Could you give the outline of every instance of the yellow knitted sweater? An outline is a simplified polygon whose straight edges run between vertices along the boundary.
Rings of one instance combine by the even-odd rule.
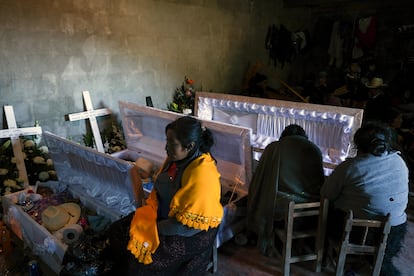
[[[220,202],[221,192],[220,175],[216,167],[215,161],[210,154],[206,153],[193,160],[184,170],[181,182],[181,187],[171,199],[169,217],[174,217],[180,222],[185,225],[196,229],[205,230],[218,227],[221,221],[223,214],[223,208]],[[159,241],[156,221],[158,204],[156,190],[154,189],[147,200],[146,205],[137,209],[132,220],[130,228],[130,240],[127,247],[139,262],[146,264],[152,263],[152,255],[158,247]]]

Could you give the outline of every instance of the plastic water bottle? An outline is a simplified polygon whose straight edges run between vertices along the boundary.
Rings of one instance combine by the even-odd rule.
[[[38,264],[36,260],[31,260],[31,262],[30,260],[28,264],[29,270],[29,276],[40,276],[39,268]]]

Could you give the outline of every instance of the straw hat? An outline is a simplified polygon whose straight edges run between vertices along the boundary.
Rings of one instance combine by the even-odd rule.
[[[50,231],[56,231],[68,225],[76,224],[80,217],[81,209],[79,205],[75,203],[66,203],[56,206],[50,206],[45,209],[41,214],[43,226]]]
[[[384,84],[383,79],[378,77],[375,77],[371,79],[370,83],[369,83],[365,86],[368,88],[377,88],[386,86],[388,85]]]

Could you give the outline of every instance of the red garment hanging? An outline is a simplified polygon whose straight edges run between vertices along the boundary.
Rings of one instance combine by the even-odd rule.
[[[356,27],[355,34],[358,39],[358,43],[356,46],[364,50],[368,49],[372,49],[375,47],[376,37],[377,20],[376,16],[369,16],[371,17],[362,18],[358,20],[358,23]]]

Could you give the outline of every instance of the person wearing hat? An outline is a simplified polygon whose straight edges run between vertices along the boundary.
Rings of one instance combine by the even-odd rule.
[[[382,78],[378,77],[374,77],[366,86],[368,90],[368,99],[365,105],[364,112],[364,121],[375,121],[386,122],[387,119],[386,116],[388,113],[388,111],[391,107],[392,102],[390,97],[384,92],[384,88],[387,86],[384,82]]]

